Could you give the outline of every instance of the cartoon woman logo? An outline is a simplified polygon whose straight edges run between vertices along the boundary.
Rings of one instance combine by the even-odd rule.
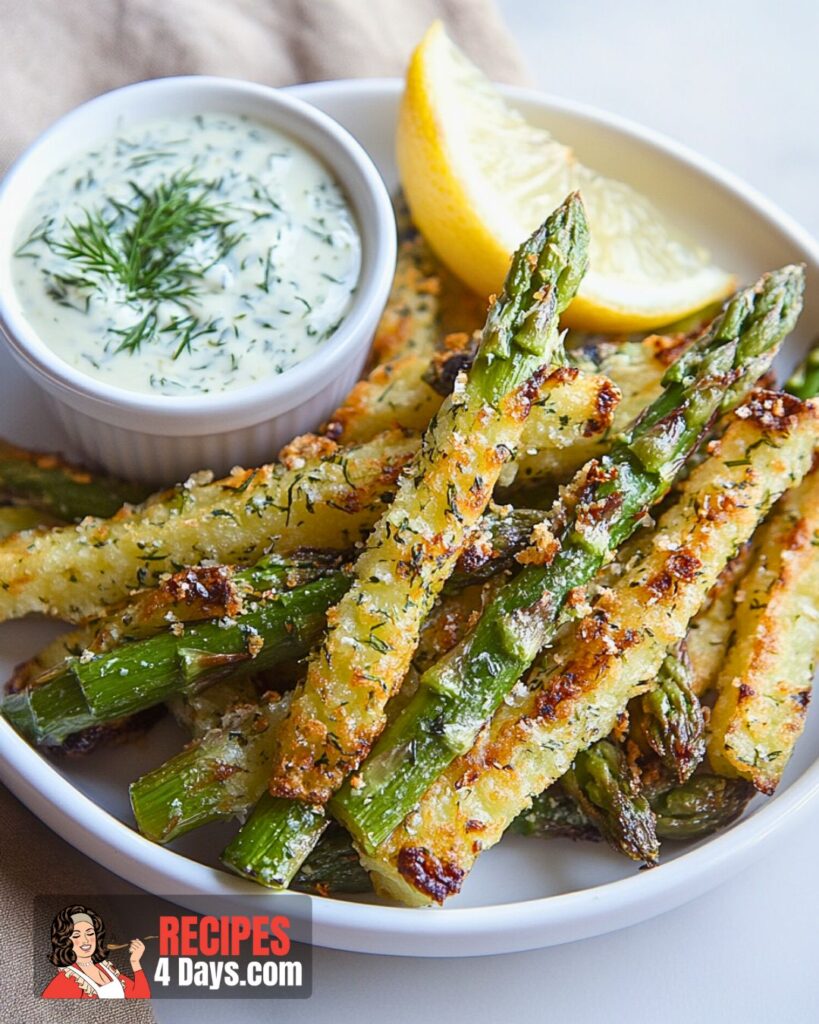
[[[134,939],[129,943],[130,961],[134,978],[120,972],[107,958],[108,953],[104,921],[93,909],[80,905],[72,905],[61,910],[54,918],[51,930],[52,950],[48,958],[58,968],[58,972],[42,993],[43,998],[65,999],[74,998],[117,999],[150,998],[150,987],[141,966],[141,958],[145,948],[142,940]]]

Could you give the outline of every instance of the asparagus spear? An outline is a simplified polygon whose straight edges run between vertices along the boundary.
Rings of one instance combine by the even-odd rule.
[[[449,347],[431,358],[429,354],[408,354],[376,367],[369,376],[357,384],[346,401],[325,428],[326,436],[345,444],[370,439],[380,431],[397,427],[420,432],[424,430],[452,389],[458,370],[467,370],[472,360],[464,357],[461,349]],[[580,373],[578,368],[564,367],[543,382],[541,395],[524,427],[515,464],[504,468],[504,475],[538,479],[543,476],[558,480],[565,473],[565,464],[575,457],[566,449],[600,444],[618,407],[619,389],[609,377],[594,371]],[[648,379],[658,382],[662,372],[657,364],[646,366]],[[467,339],[468,335],[457,335],[457,342]],[[452,347],[456,342],[451,336],[446,343]]]
[[[633,532],[648,507],[664,496],[681,468],[719,413],[732,409],[770,364],[778,347],[797,321],[805,277],[801,268],[790,266],[764,276],[756,285],[737,292],[703,335],[665,373],[662,392],[606,457],[587,466],[577,477],[554,524],[561,537],[560,548],[548,564],[527,566],[494,597],[471,634],[438,664],[424,673],[417,696],[381,737],[352,784],[348,782],[332,801],[331,810],[368,852],[375,850],[404,818],[443,769],[471,746],[478,732],[554,632],[556,616],[571,590],[589,581],[622,542]]]
[[[3,713],[17,728],[38,742],[60,742],[73,732],[159,704],[186,687],[197,688],[230,674],[237,677],[267,669],[286,659],[303,657],[323,628],[327,609],[348,589],[349,581],[345,573],[314,570],[314,579],[291,590],[287,586],[293,569],[272,559],[237,574],[234,581],[262,594],[257,601],[246,595],[247,608],[234,626],[219,620],[174,625],[169,631],[119,647],[95,657],[83,655],[71,658],[48,682],[8,695],[3,702]]]
[[[224,714],[220,725],[209,730],[180,754],[131,785],[131,801],[139,830],[154,841],[165,843],[211,821],[244,815],[261,796],[263,810],[274,799],[265,795],[270,756],[274,748],[276,726],[283,714],[287,702],[270,695],[261,701],[232,707]],[[753,787],[714,776],[698,776],[670,792],[662,789],[648,797],[657,816],[656,833],[659,838],[696,838],[729,823],[741,812]],[[368,891],[371,885],[345,830],[332,823],[292,880],[291,887],[319,893]],[[565,791],[557,784],[544,791],[509,825],[509,833],[546,838],[601,839],[599,827]],[[271,864],[276,874],[258,869],[257,857],[270,863],[270,841],[256,843],[254,850],[244,852],[237,837],[225,862],[262,883],[279,887],[285,880],[281,865],[293,866],[304,856],[297,843],[313,841],[323,824],[308,806],[299,827],[276,836],[277,843],[295,839],[297,846],[286,853],[272,843],[276,859]],[[623,787],[616,779],[606,778],[606,784]],[[252,829],[250,839],[258,838]]]
[[[644,751],[653,751],[659,758],[664,767],[684,784],[705,756],[705,726],[702,708],[691,684],[691,667],[683,644],[667,655],[659,671],[654,688],[631,703],[629,710],[630,722],[630,735]]]
[[[534,376],[560,352],[558,317],[574,296],[587,264],[587,232],[581,200],[572,194],[515,253],[503,291],[489,311],[480,348],[468,378],[461,381],[426,431],[419,453],[399,485],[395,499],[375,527],[357,561],[352,587],[332,612],[324,642],[311,658],[305,683],[298,690],[282,730],[270,788],[273,795],[324,803],[366,754],[384,724],[384,707],[405,676],[422,623],[451,571],[471,527],[486,508],[501,468],[517,445],[538,386]]]
[[[747,541],[778,495],[799,480],[810,466],[819,433],[819,409],[779,393],[757,392],[733,415],[724,436],[709,445],[709,456],[691,473],[658,523],[655,544],[595,599],[590,611],[542,659],[494,714],[470,750],[456,760],[435,780],[403,823],[363,863],[373,872],[378,890],[413,904],[440,901],[458,890],[480,851],[491,847],[532,798],[563,775],[578,752],[609,733],[631,699],[650,687],[670,647],[683,639],[689,623],[734,552]]]
[[[819,620],[815,611],[819,584],[819,469],[816,465],[800,484],[784,495],[754,539],[753,553],[741,584],[732,621],[733,643],[715,679],[716,697],[709,724],[708,759],[713,768],[723,774],[746,779],[763,792],[771,795],[777,786],[804,726],[819,652]],[[814,349],[785,387],[807,401],[819,394],[819,349]]]
[[[194,478],[137,509],[124,509],[111,520],[88,518],[74,526],[61,527],[32,536],[15,535],[0,543],[0,621],[37,610],[72,622],[85,619],[126,598],[133,590],[155,585],[166,573],[199,563],[250,564],[271,550],[285,555],[305,547],[347,550],[354,546],[383,510],[399,475],[417,449],[418,439],[393,431],[364,444],[342,450],[326,439],[306,438],[288,447],[280,464],[233,472],[229,477],[209,483]]]
[[[368,874],[362,866],[348,834],[340,827],[332,823],[296,874],[290,887],[296,890],[324,896],[335,894],[353,894],[371,892],[372,885]]]
[[[268,887],[285,888],[290,885],[299,867],[313,849],[327,826],[327,819],[321,807],[297,801],[272,796],[266,791],[256,805],[250,817],[221,855],[221,862],[236,873],[252,879]]]
[[[659,851],[654,814],[636,779],[629,770],[622,750],[609,740],[600,740],[587,749],[578,753],[572,766],[562,779],[561,784],[585,815],[597,828],[611,846],[632,859],[652,865],[657,862]]]
[[[753,787],[741,780],[730,780],[715,775],[703,774],[691,778],[685,784],[650,797],[650,804],[655,817],[654,830],[658,838],[671,841],[700,839],[728,826],[741,814],[754,792]],[[339,894],[356,894],[372,891],[372,882],[361,864],[348,833],[332,823],[295,877],[290,888],[325,896]],[[595,841],[603,838],[593,823],[556,784],[534,799],[531,808],[521,813],[509,826],[506,833],[545,839],[558,838]]]
[[[322,634],[327,610],[348,590],[352,579],[335,552],[307,552],[300,558],[269,557],[248,570],[233,571],[220,566],[219,590],[235,592],[234,604],[244,604],[241,613],[225,607],[213,621],[179,621],[184,618],[205,618],[192,603],[187,580],[192,575],[195,588],[200,574],[217,570],[187,570],[163,584],[162,595],[182,593],[180,607],[159,599],[156,592],[147,593],[145,614],[134,604],[99,624],[92,640],[84,630],[76,635],[82,654],[73,656],[5,697],[1,710],[18,729],[37,743],[62,743],[69,734],[159,704],[178,692],[198,691],[229,674],[235,679],[305,655]],[[527,544],[530,530],[542,515],[533,510],[502,510],[485,514],[445,588],[450,592],[490,577],[515,565],[515,556]],[[147,631],[148,635],[129,641],[129,635]],[[172,613],[175,621],[169,628],[166,616]],[[26,676],[23,665],[15,676]],[[150,613],[156,604],[160,617]]]
[[[732,823],[742,813],[754,792],[754,787],[742,780],[728,779],[710,773],[694,775],[685,782],[647,794],[648,802],[655,818],[654,831],[658,839],[671,841],[703,838]],[[528,836],[598,840],[602,837],[597,827],[575,802],[562,791],[562,783],[556,783],[534,798],[531,807],[519,815],[508,827],[507,832]],[[328,867],[324,875],[332,875]]]
[[[453,301],[460,304],[464,288],[441,264],[422,235],[406,220],[406,227],[400,236],[393,285],[373,341],[373,357],[376,364],[383,364],[397,357],[409,354],[431,355],[444,329],[443,322],[442,298],[446,293],[454,292]],[[402,215],[400,211],[396,211],[400,230]],[[460,323],[459,329],[467,329],[467,323]]]
[[[139,831],[153,841],[164,843],[208,822],[231,817],[244,812],[262,795],[267,782],[275,733],[288,707],[290,696],[270,693],[262,701],[234,707],[228,711],[219,727],[211,730],[173,758],[130,785],[131,805]]]
[[[776,789],[805,723],[819,652],[819,619],[816,611],[819,576],[819,470],[813,469],[799,485],[785,494],[755,538],[754,555],[741,584],[733,619],[734,639],[715,681],[716,698],[709,721],[708,758],[713,769],[724,775],[743,777],[769,796]]]
[[[263,794],[269,774],[269,762],[275,746],[275,728],[284,712],[271,695],[261,701],[226,699],[236,693],[237,679],[231,677],[223,683],[218,683],[192,699],[215,697],[211,707],[215,715],[214,721],[209,710],[198,714],[193,744],[134,783],[131,790],[133,806],[139,829],[161,843],[212,820],[214,813],[219,817],[243,816]],[[473,604],[475,588],[467,588],[441,600],[435,618],[461,617]],[[454,638],[447,631],[437,628],[435,639],[423,635],[416,655],[421,657],[424,648],[435,643],[439,650],[452,645],[463,630],[456,621]],[[406,700],[405,688],[386,707],[388,719],[399,713]],[[230,779],[228,790],[219,789],[222,777]],[[221,690],[223,694],[221,713],[216,706]],[[243,741],[237,744],[237,733],[244,729]],[[283,877],[284,868],[279,866],[279,877]],[[276,806],[266,801],[267,808]]]
[[[125,503],[136,504],[143,502],[150,492],[144,485],[133,484],[107,477],[97,476],[64,461],[58,455],[30,452],[0,440],[0,499],[29,506],[54,517],[58,520],[75,521],[89,515],[107,518],[113,516]]]
[[[694,775],[684,783],[650,797],[651,807],[656,816],[656,830],[658,837],[664,840],[686,840],[702,838],[729,825],[740,816],[755,792],[753,786],[741,779],[728,779],[712,774]]]
[[[753,538],[728,564],[700,610],[690,624],[685,642],[691,669],[691,686],[696,696],[700,700],[712,689],[727,651],[731,647],[735,599],[743,577],[750,563],[750,557],[754,544]]]
[[[726,779],[715,775],[703,774],[690,779],[683,785],[652,795],[649,800],[654,816],[654,830],[657,838],[672,841],[701,839],[731,824],[741,814],[754,792],[753,787],[741,780]],[[323,896],[372,892],[372,881],[360,861],[349,834],[332,821],[291,882],[291,889]],[[535,798],[530,808],[519,815],[508,827],[506,834],[542,839],[565,838],[576,840],[598,841],[603,838],[599,830],[557,783]]]
[[[557,480],[564,483],[592,458],[598,458],[608,452],[621,433],[628,429],[634,420],[662,391],[662,379],[670,361],[694,340],[695,335],[680,338],[665,336],[652,335],[639,341],[614,342],[606,340],[567,354],[572,366],[582,371],[584,382],[601,378],[610,380],[616,387],[620,397],[610,410],[610,414],[601,418],[602,430],[598,430],[595,423],[568,447],[538,444],[536,438],[531,446],[525,436],[526,448],[501,477],[502,485],[522,489],[533,481]],[[599,403],[601,409],[607,404],[605,392],[600,391]]]
[[[280,733],[270,784],[270,795],[318,804],[326,802],[351,770],[355,769],[386,722],[385,706],[404,680],[422,624],[452,569],[468,529],[488,502],[504,462],[517,445],[537,387],[533,377],[559,354],[558,318],[576,292],[587,264],[587,231],[580,197],[572,194],[516,252],[501,295],[491,307],[471,372],[445,401],[426,433],[419,456],[399,488],[395,501],[376,526],[356,564],[354,585],[331,614],[325,641],[310,661],[305,682],[297,691]],[[287,882],[300,864],[288,856],[292,848],[307,853],[308,845],[291,835],[290,845],[278,841],[261,855],[259,843],[240,834],[227,856],[241,874],[256,870],[254,864],[237,861],[237,849],[264,857],[264,871]],[[286,803],[264,801],[246,827],[256,836],[283,836],[285,819],[294,814]]]

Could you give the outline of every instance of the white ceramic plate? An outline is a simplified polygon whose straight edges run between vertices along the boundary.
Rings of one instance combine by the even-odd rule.
[[[736,873],[773,840],[784,838],[819,789],[819,715],[813,713],[776,797],[754,802],[744,818],[730,829],[700,844],[664,846],[661,867],[639,873],[630,862],[599,845],[511,837],[482,857],[461,894],[441,910],[411,910],[364,900],[359,902],[312,898],[315,943],[353,951],[421,956],[459,956],[518,951],[575,940],[626,926],[682,904]],[[575,147],[583,162],[640,188],[708,245],[716,259],[746,280],[786,262],[804,261],[808,274],[808,299],[799,330],[780,359],[779,371],[789,371],[804,352],[819,321],[819,246],[783,214],[736,179],[667,139],[619,119],[564,101],[510,88],[506,94],[532,119]],[[78,760],[46,759],[17,737],[5,722],[0,722],[0,777],[33,812],[78,849],[144,889],[194,903],[202,894],[256,894],[262,902],[276,897],[217,869],[217,857],[232,829],[216,824],[188,835],[168,850],[150,843],[131,830],[126,784],[179,749],[183,737],[170,722],[162,723],[140,742]],[[328,112],[355,134],[374,159],[391,189],[398,183],[393,153],[399,81],[337,81],[297,87],[293,91]],[[0,434],[32,447],[61,448],[62,438],[39,398],[5,351],[0,353]],[[53,624],[32,620],[0,626],[0,673],[5,677],[13,664],[31,654],[58,631]]]

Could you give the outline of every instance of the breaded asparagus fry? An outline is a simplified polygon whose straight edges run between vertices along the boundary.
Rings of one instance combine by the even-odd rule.
[[[442,902],[458,890],[480,851],[494,845],[513,818],[527,807],[532,798],[565,773],[577,752],[607,734],[630,698],[649,686],[671,645],[682,640],[688,624],[731,556],[746,542],[777,496],[804,476],[819,438],[819,415],[815,408],[779,394],[759,393],[737,411],[723,439],[712,444],[709,458],[696,468],[682,486],[678,500],[660,519],[656,541],[649,554],[600,596],[591,612],[513,693],[511,702],[501,705],[470,751],[453,762],[424,795],[419,805],[377,850],[363,859],[381,892],[412,904]]]
[[[429,358],[437,346],[441,334],[439,297],[441,288],[440,265],[420,233],[410,229],[399,242],[394,281],[373,342],[373,359],[375,363],[385,363],[399,356],[413,352]]]
[[[480,327],[484,317],[485,303],[471,292],[440,263],[421,234],[410,225],[399,242],[395,277],[391,292],[373,341],[373,358],[375,363],[382,364],[409,354],[419,355],[428,360],[436,349],[442,335],[454,331],[470,332]]]
[[[773,794],[804,725],[819,648],[819,473],[812,471],[799,486],[786,493],[760,532],[753,561],[741,584],[741,596],[733,622],[734,639],[716,683],[717,698],[710,720],[708,755],[712,768],[722,775],[743,777],[764,793]]]
[[[522,482],[543,476],[555,479],[572,462],[573,456],[555,454],[563,449],[578,446],[585,451],[611,427],[619,397],[619,389],[604,375],[579,371],[575,368],[560,367],[543,384],[541,393],[524,428],[516,461],[504,470],[504,479],[512,480],[520,475]],[[344,404],[334,414],[326,426],[326,435],[343,444],[367,441],[378,432],[398,427],[422,431],[439,409],[444,397],[424,379],[430,366],[429,356],[410,353],[378,366],[352,389]]]
[[[322,647],[311,658],[305,683],[297,692],[280,733],[280,748],[271,779],[271,795],[325,803],[350,771],[357,766],[384,725],[384,707],[406,675],[422,624],[454,564],[471,528],[489,502],[501,468],[517,445],[536,390],[529,379],[559,353],[558,316],[572,299],[587,264],[585,217],[579,197],[571,196],[515,253],[503,292],[490,310],[478,354],[467,378],[462,378],[425,433],[420,451],[400,483],[394,502],[376,525],[356,563],[354,584],[328,618],[329,628]]]
[[[283,464],[235,473],[225,480],[207,484],[186,483],[143,507],[122,509],[112,520],[86,519],[79,525],[9,537],[0,544],[0,621],[37,611],[74,622],[96,614],[125,598],[132,589],[155,585],[163,574],[203,560],[247,564],[257,559],[268,547],[287,552],[301,546],[349,547],[363,535],[379,515],[395,487],[400,472],[418,449],[418,437],[394,431],[344,449],[328,439],[306,436],[283,451]],[[533,413],[539,419],[539,456],[566,438],[604,430],[617,395],[605,378],[575,377],[576,371],[558,370],[547,380]],[[593,406],[599,418],[588,426]]]
[[[361,445],[343,450],[328,440],[310,439],[313,448],[290,448],[283,463],[235,472],[224,480],[201,484],[190,481],[147,505],[121,511],[110,520],[86,519],[77,525],[13,535],[0,544],[0,621],[38,612],[76,622],[124,599],[134,589],[155,585],[163,574],[208,560],[239,565],[253,563],[269,549],[287,553],[304,546],[347,549],[357,542],[381,513],[399,475],[417,449],[417,438],[393,431]]]
[[[695,450],[719,413],[735,408],[769,364],[799,315],[804,278],[801,268],[790,266],[763,276],[755,285],[737,291],[708,329],[665,373],[662,392],[602,459],[591,461],[564,492],[549,521],[551,542],[540,546],[540,555],[497,592],[469,636],[423,675],[417,695],[381,737],[359,773],[333,799],[331,811],[366,849],[375,849],[407,814],[441,771],[471,745],[485,721],[503,701],[543,647],[554,635],[559,612],[575,590],[589,582],[642,521],[647,510],[665,496],[690,454]]]
[[[223,678],[226,670],[233,676],[281,666],[282,662],[305,656],[323,634],[328,609],[340,599],[352,582],[343,553],[312,550],[288,557],[267,556],[246,570],[224,566],[188,568],[162,582],[159,588],[140,592],[124,607],[58,640],[38,656],[18,667],[8,687],[11,695],[1,708],[22,732],[39,742],[57,743],[74,730],[106,723],[114,717],[143,710],[193,686],[197,691]],[[540,522],[541,512],[499,509],[487,513],[468,542],[446,586],[452,591],[490,577],[515,563],[515,554],[526,546],[534,522]]]
[[[612,439],[660,394],[662,378],[678,348],[671,347],[674,339],[653,335],[641,341],[630,341],[617,345],[603,342],[586,351],[573,353],[571,357],[584,376],[567,394],[556,392],[553,400],[557,414],[572,416],[572,423],[578,423],[583,415],[587,416],[586,425],[572,434],[572,444],[560,445],[542,442],[550,436],[535,429],[541,419],[531,419],[519,457],[502,475],[502,484],[521,486],[535,479],[566,480],[590,459],[601,456],[609,450]],[[617,392],[608,392],[601,384],[610,380]],[[592,403],[599,407],[598,417],[588,415]],[[594,382],[599,382],[597,392],[593,392]],[[569,398],[576,404],[567,408]]]
[[[430,363],[431,354],[410,352],[374,367],[367,376],[357,383],[324,427],[325,435],[340,443],[349,444],[367,440],[381,431],[398,427],[422,432],[441,405],[442,397],[422,379]]]
[[[235,707],[227,712],[219,726],[207,732],[178,755],[133,783],[130,788],[132,807],[139,832],[158,842],[167,842],[191,829],[221,818],[231,817],[253,805],[265,789],[269,775],[275,730],[287,708],[290,697],[269,694],[261,701]]]
[[[713,688],[731,642],[734,626],[735,599],[737,590],[748,567],[754,544],[752,539],[728,564],[700,610],[690,624],[686,639],[686,648],[691,668],[691,687],[696,697],[701,698]]]

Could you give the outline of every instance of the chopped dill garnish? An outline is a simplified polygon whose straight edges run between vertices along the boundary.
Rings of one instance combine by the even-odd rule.
[[[161,302],[174,302],[185,308],[185,315],[173,318],[161,332],[177,331],[181,340],[173,358],[190,349],[194,339],[217,330],[213,322],[201,323],[183,304],[196,295],[196,283],[243,238],[242,233],[233,230],[234,222],[227,216],[228,204],[212,202],[209,197],[210,185],[188,171],[173,175],[149,190],[129,181],[132,197],[125,203],[109,197],[104,210],[85,210],[85,220],[67,221],[67,235],[59,239],[41,225],[19,250],[23,254],[34,241],[43,241],[54,253],[74,262],[78,273],[60,278],[58,283],[89,292],[108,282],[122,286],[127,302],[143,300],[151,305],[138,321],[126,329],[110,329],[120,340],[116,351],[134,352],[157,335],[159,320],[157,309]],[[213,257],[206,263],[195,261],[187,251],[192,241],[208,237],[215,240]]]

